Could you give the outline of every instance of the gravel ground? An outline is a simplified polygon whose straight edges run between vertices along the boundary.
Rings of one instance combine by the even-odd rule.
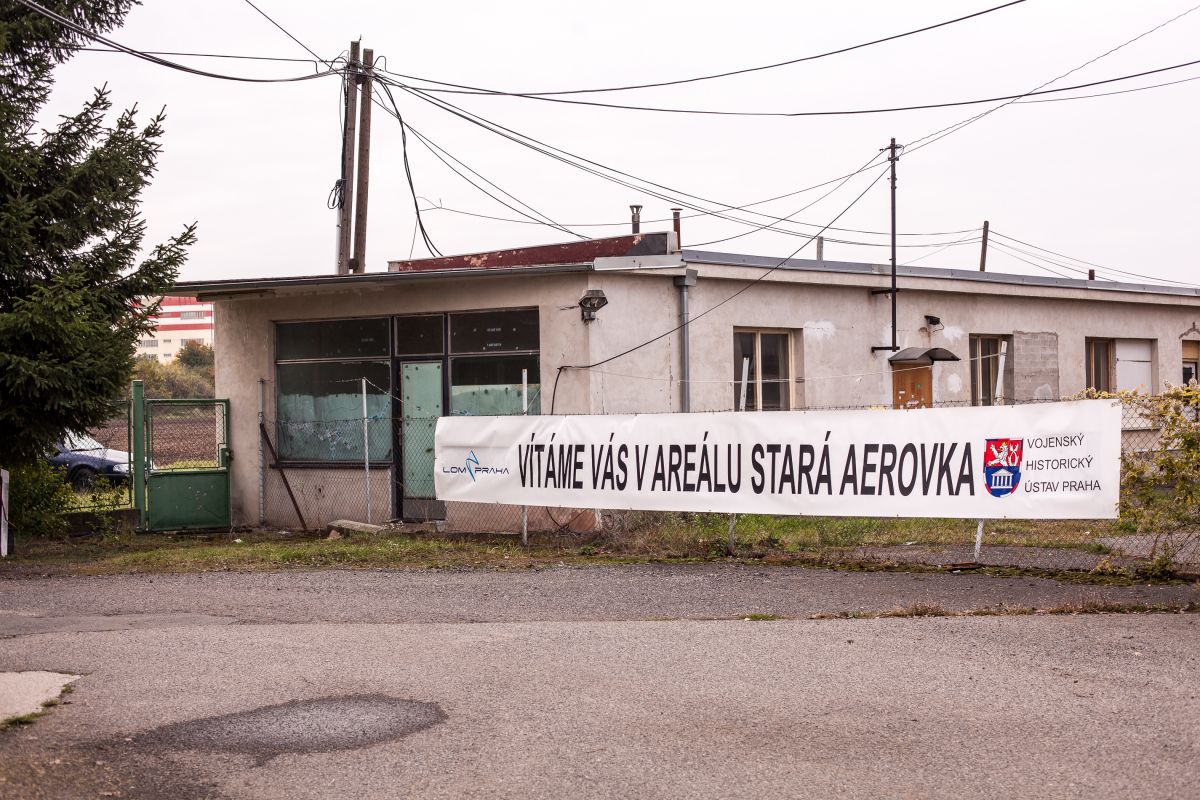
[[[0,635],[33,632],[40,624],[50,631],[70,616],[77,630],[96,630],[97,626],[136,627],[137,620],[103,619],[112,615],[203,615],[253,623],[366,622],[500,622],[576,620],[717,619],[762,614],[801,618],[818,613],[882,611],[921,603],[951,610],[1008,607],[1047,608],[1086,601],[1144,604],[1200,602],[1198,585],[1079,586],[1033,577],[1006,578],[972,574],[868,573],[812,569],[711,564],[588,567],[510,571],[348,571],[217,573],[0,580]]]

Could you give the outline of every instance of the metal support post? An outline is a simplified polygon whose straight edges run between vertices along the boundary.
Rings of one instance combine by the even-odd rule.
[[[740,395],[739,406],[738,411],[746,411],[748,375],[749,371],[750,357],[743,356]],[[727,542],[727,553],[732,556],[735,552],[735,529],[737,517],[737,513],[731,513],[729,520]]]
[[[528,506],[522,504],[521,511],[521,539],[523,547],[528,545]],[[528,415],[528,369],[522,369],[522,415]]]
[[[131,386],[131,408],[130,412],[133,482],[133,507],[137,513],[139,529],[147,526],[146,459],[146,442],[144,385],[142,380],[133,380]]]
[[[364,467],[366,498],[366,512],[368,524],[372,524],[372,514],[370,468],[369,437],[369,423],[367,399],[367,380],[364,376],[361,383],[362,391],[362,427],[364,458]]]
[[[977,527],[974,552],[974,562],[979,563],[981,555],[984,526],[984,520],[980,519],[977,523]]]
[[[258,445],[259,478],[258,495],[258,514],[260,526],[265,526],[265,500],[266,462],[262,437],[260,435]],[[265,389],[266,379],[260,378],[258,381],[259,387],[258,410],[258,421],[260,428],[265,426]]]

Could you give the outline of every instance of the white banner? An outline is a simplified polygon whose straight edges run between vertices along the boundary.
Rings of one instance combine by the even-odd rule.
[[[815,411],[573,416],[446,417],[438,419],[435,443],[435,487],[439,500],[561,507],[834,516],[1063,519],[1116,518],[1119,492],[1121,409],[1118,401],[1088,400],[1009,406],[910,410]]]

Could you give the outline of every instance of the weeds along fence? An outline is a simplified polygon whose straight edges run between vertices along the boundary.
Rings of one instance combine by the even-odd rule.
[[[468,503],[442,503],[434,499],[433,472],[435,418],[401,419],[380,416],[331,422],[293,422],[266,420],[264,426],[273,441],[276,458],[265,447],[260,461],[258,508],[244,507],[242,522],[287,529],[320,528],[337,519],[417,525],[430,530],[460,533],[516,533],[525,528],[535,535],[565,537],[616,553],[669,553],[683,557],[703,557],[725,552],[729,542],[729,515],[550,508]],[[1125,571],[1179,568],[1200,572],[1200,530],[1183,526],[1148,531],[1131,520],[991,520],[984,523],[982,537],[976,520],[913,518],[787,517],[749,514],[736,517],[732,536],[736,552],[763,557],[935,564],[979,564],[1056,570]],[[1150,459],[1161,451],[1161,432],[1147,406],[1153,397],[1124,403],[1122,446],[1125,459]]]

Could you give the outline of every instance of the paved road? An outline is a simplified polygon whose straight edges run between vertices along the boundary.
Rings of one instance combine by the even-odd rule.
[[[1139,604],[1200,602],[1200,585],[1148,586],[1071,585],[1040,578],[1001,578],[965,573],[867,573],[812,569],[711,564],[688,564],[503,571],[474,570],[342,571],[119,576],[95,578],[0,579],[0,634],[29,631],[30,621],[13,620],[14,615],[59,617],[129,614],[218,616],[245,622],[487,622],[679,619],[714,619],[759,614],[804,617],[823,612],[879,611],[921,603],[951,610],[1024,606],[1046,608],[1092,600]]]
[[[249,798],[502,797],[1048,797],[1194,797],[1200,774],[1200,615],[1184,614],[771,621],[652,618],[750,614],[757,587],[763,611],[837,610],[838,602],[885,608],[919,601],[946,604],[965,586],[979,599],[1037,590],[1046,601],[1079,599],[1080,587],[972,576],[857,575],[699,566],[640,570],[557,570],[540,573],[333,573],[155,578],[159,593],[128,579],[16,581],[2,585],[4,605],[18,601],[26,627],[0,640],[0,669],[54,669],[82,674],[68,702],[32,726],[0,733],[0,797]],[[119,621],[134,610],[145,615],[134,625]],[[96,620],[116,613],[108,630]]]

